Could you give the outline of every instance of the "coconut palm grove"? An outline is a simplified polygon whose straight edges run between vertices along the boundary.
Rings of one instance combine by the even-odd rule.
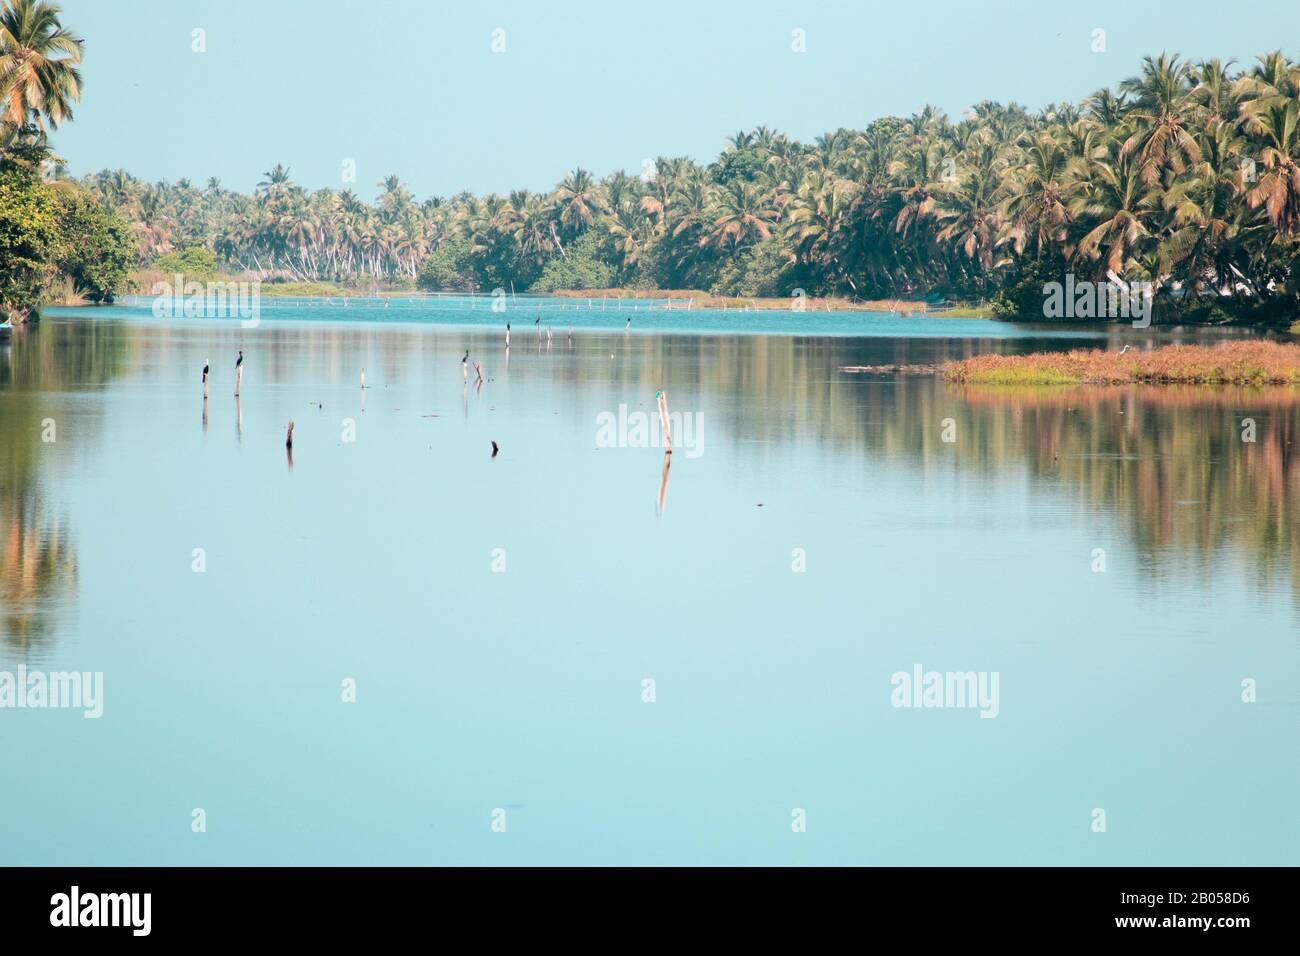
[[[583,289],[700,290],[722,296],[783,297],[800,288],[809,294],[859,299],[940,297],[989,304],[1000,316],[1041,318],[1041,284],[1064,271],[1103,280],[1107,272],[1154,283],[1158,321],[1286,323],[1297,305],[1300,258],[1300,64],[1275,50],[1246,65],[1162,53],[1144,58],[1134,75],[1083,100],[1032,110],[1015,103],[977,102],[959,119],[926,105],[909,117],[879,117],[860,129],[840,128],[804,144],[766,127],[734,133],[714,160],[660,156],[635,175],[573,169],[549,193],[416,198],[396,174],[385,177],[373,204],[351,189],[308,191],[293,181],[291,167],[273,163],[251,196],[225,189],[218,180],[147,183],[119,168],[71,180],[46,142],[46,132],[71,119],[80,94],[84,41],[61,24],[58,7],[35,0],[9,0],[0,23],[3,112],[0,267],[4,311],[20,319],[44,301],[108,301],[159,273],[242,274],[270,283],[330,283],[341,289],[553,291]]]

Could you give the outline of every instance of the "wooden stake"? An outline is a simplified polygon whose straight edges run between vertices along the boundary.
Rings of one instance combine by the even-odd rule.
[[[237,370],[235,393],[236,398],[240,393],[240,388],[242,381],[242,364]]]
[[[672,452],[671,441],[671,433],[666,400],[666,394],[661,390],[657,392],[656,396],[661,422],[661,426],[664,439],[665,454],[670,456]]]
[[[666,503],[666,496],[668,488],[670,470],[672,461],[671,452],[666,452],[664,458],[663,469],[661,475],[661,481],[657,501],[658,513],[661,517],[664,512]]]

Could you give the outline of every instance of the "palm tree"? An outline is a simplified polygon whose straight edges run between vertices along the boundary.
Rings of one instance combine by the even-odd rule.
[[[1095,261],[1105,256],[1105,267],[1110,272],[1121,276],[1127,262],[1137,251],[1141,243],[1151,237],[1145,219],[1158,204],[1159,190],[1146,185],[1131,156],[1120,149],[1108,160],[1095,163],[1093,177],[1087,192],[1074,198],[1070,204],[1071,216],[1086,228],[1092,226],[1078,242],[1077,256]]]
[[[596,184],[591,174],[579,167],[565,177],[556,190],[554,198],[559,211],[559,220],[569,231],[572,236],[588,228],[603,209],[604,201],[596,190]]]
[[[787,231],[794,253],[798,259],[834,276],[838,283],[845,283],[856,292],[856,285],[841,259],[839,246],[846,231],[845,226],[852,207],[856,187],[852,183],[819,171],[805,180],[792,204],[787,217]]]
[[[1194,73],[1195,86],[1189,95],[1205,112],[1205,126],[1210,127],[1222,122],[1236,122],[1239,105],[1239,100],[1230,70],[1233,61],[1223,62],[1216,58],[1201,62]]]
[[[1199,297],[1207,281],[1217,288],[1230,271],[1230,263],[1246,217],[1241,201],[1244,190],[1244,175],[1239,163],[1243,140],[1232,123],[1221,122],[1201,137],[1202,159],[1189,171],[1190,175],[1171,186],[1161,197],[1162,208],[1170,215],[1170,221],[1157,245],[1156,260],[1161,274],[1172,274],[1177,270],[1185,276],[1193,297]]]
[[[700,239],[700,245],[718,249],[735,249],[770,237],[778,215],[769,195],[757,185],[738,180],[718,190],[713,197],[711,225],[707,234]]]
[[[1127,95],[1121,92],[1117,95],[1108,89],[1102,89],[1092,95],[1085,104],[1092,117],[1105,129],[1115,129],[1125,120],[1133,108],[1127,99]]]
[[[1300,112],[1294,100],[1283,104],[1275,104],[1253,117],[1267,140],[1260,154],[1265,171],[1247,194],[1247,200],[1251,209],[1263,206],[1271,223],[1278,232],[1288,237],[1300,232],[1300,136],[1297,132],[1297,123]]]
[[[1036,258],[1040,258],[1049,248],[1062,246],[1067,236],[1066,226],[1074,219],[1066,203],[1084,188],[1084,184],[1069,177],[1069,158],[1063,149],[1048,135],[1042,133],[1025,151],[1026,164],[1017,169],[1007,183],[1008,196],[1006,209],[1010,226],[1002,240],[1011,242],[1017,254],[1021,253],[1032,231]]]
[[[1177,55],[1169,56],[1162,53],[1158,58],[1144,57],[1141,76],[1122,81],[1121,89],[1134,95],[1135,105],[1131,117],[1136,123],[1136,129],[1123,145],[1124,152],[1136,152],[1140,161],[1140,173],[1145,183],[1154,184],[1164,170],[1169,170],[1176,174],[1183,172],[1188,162],[1194,161],[1198,154],[1197,144],[1187,128],[1189,113],[1192,70]]]
[[[972,169],[956,186],[942,197],[938,220],[944,224],[935,237],[939,243],[953,242],[967,259],[978,263],[981,273],[988,273],[993,268],[993,252],[1002,224],[1002,198],[1001,159],[995,147],[986,143],[979,151]]]
[[[1255,133],[1259,128],[1251,122],[1257,114],[1274,106],[1282,105],[1300,95],[1300,65],[1293,63],[1278,50],[1258,57],[1257,64],[1237,80],[1234,87],[1234,93],[1241,98],[1241,114]]]
[[[43,130],[46,121],[52,129],[72,117],[72,105],[80,101],[81,75],[76,66],[81,61],[84,42],[63,28],[59,20],[61,10],[58,6],[36,0],[4,0],[5,4],[0,14],[0,95],[2,99],[3,123],[14,126],[22,126],[30,122]]]

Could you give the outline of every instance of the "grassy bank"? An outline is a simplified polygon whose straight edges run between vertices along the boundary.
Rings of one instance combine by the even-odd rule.
[[[267,296],[328,297],[349,297],[374,296],[375,292],[356,288],[349,288],[328,282],[288,282],[263,280],[259,287],[260,295]],[[155,284],[160,282],[170,284],[174,282],[174,274],[147,268],[133,270],[128,278],[127,295],[152,295]],[[203,282],[207,281],[228,283],[253,282],[256,277],[248,274],[238,275],[223,275],[215,273],[183,274],[185,278]],[[81,304],[76,302],[65,302],[70,305]]]
[[[665,308],[680,309],[697,308],[750,311],[791,311],[794,299],[790,297],[746,297],[714,296],[699,290],[648,290],[609,288],[604,289],[558,290],[552,293],[553,297],[596,300],[611,299],[641,299],[672,300]],[[917,300],[888,299],[876,300],[857,300],[835,297],[806,297],[803,301],[803,311],[898,312],[904,315],[921,314],[950,317],[990,317],[992,312],[975,308],[956,307],[940,312],[931,312],[928,302]]]
[[[1062,353],[1011,356],[988,355],[947,363],[943,368],[944,378],[959,383],[1010,385],[1048,385],[1158,383],[1262,385],[1300,385],[1300,345],[1267,341],[1250,341],[1211,346],[1170,345],[1150,351],[1128,351],[1078,350]]]

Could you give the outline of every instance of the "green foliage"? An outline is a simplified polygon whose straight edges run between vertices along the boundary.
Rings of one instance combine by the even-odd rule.
[[[783,279],[789,265],[789,257],[782,250],[778,242],[769,240],[747,249],[724,262],[715,280],[708,290],[712,295],[740,297],[784,297],[792,294],[793,285],[787,286]]]
[[[764,158],[753,149],[727,151],[720,158],[713,176],[719,185],[727,185],[736,180],[747,182],[753,182],[760,178],[765,168]]]
[[[424,261],[417,278],[417,284],[420,289],[431,291],[471,292],[479,290],[479,281],[475,273],[474,259],[469,241],[462,238],[456,238],[445,242]]]
[[[42,291],[56,273],[55,259],[59,247],[58,204],[48,188],[43,185],[30,166],[6,161],[0,164],[0,310],[13,321],[23,321],[33,313],[40,302]]]
[[[91,195],[83,190],[61,191],[58,196],[58,219],[59,247],[57,253],[57,266],[93,302],[109,303],[125,289],[134,253],[134,244],[129,225],[117,212],[107,210]]]
[[[1058,258],[1050,258],[1042,260],[1029,260],[1023,263],[1019,269],[993,297],[990,304],[993,317],[1015,321],[1047,321],[1044,314],[1045,293],[1044,286],[1051,282],[1060,282],[1068,269],[1066,262]]]
[[[561,290],[601,289],[611,287],[615,273],[614,266],[599,260],[600,244],[598,237],[590,231],[566,248],[565,255],[554,257],[546,264],[539,279],[532,285],[532,292],[550,292]]]
[[[154,261],[152,268],[168,276],[179,274],[187,281],[207,282],[216,279],[220,274],[216,257],[210,248],[204,245],[191,245],[181,251],[161,256]]]

